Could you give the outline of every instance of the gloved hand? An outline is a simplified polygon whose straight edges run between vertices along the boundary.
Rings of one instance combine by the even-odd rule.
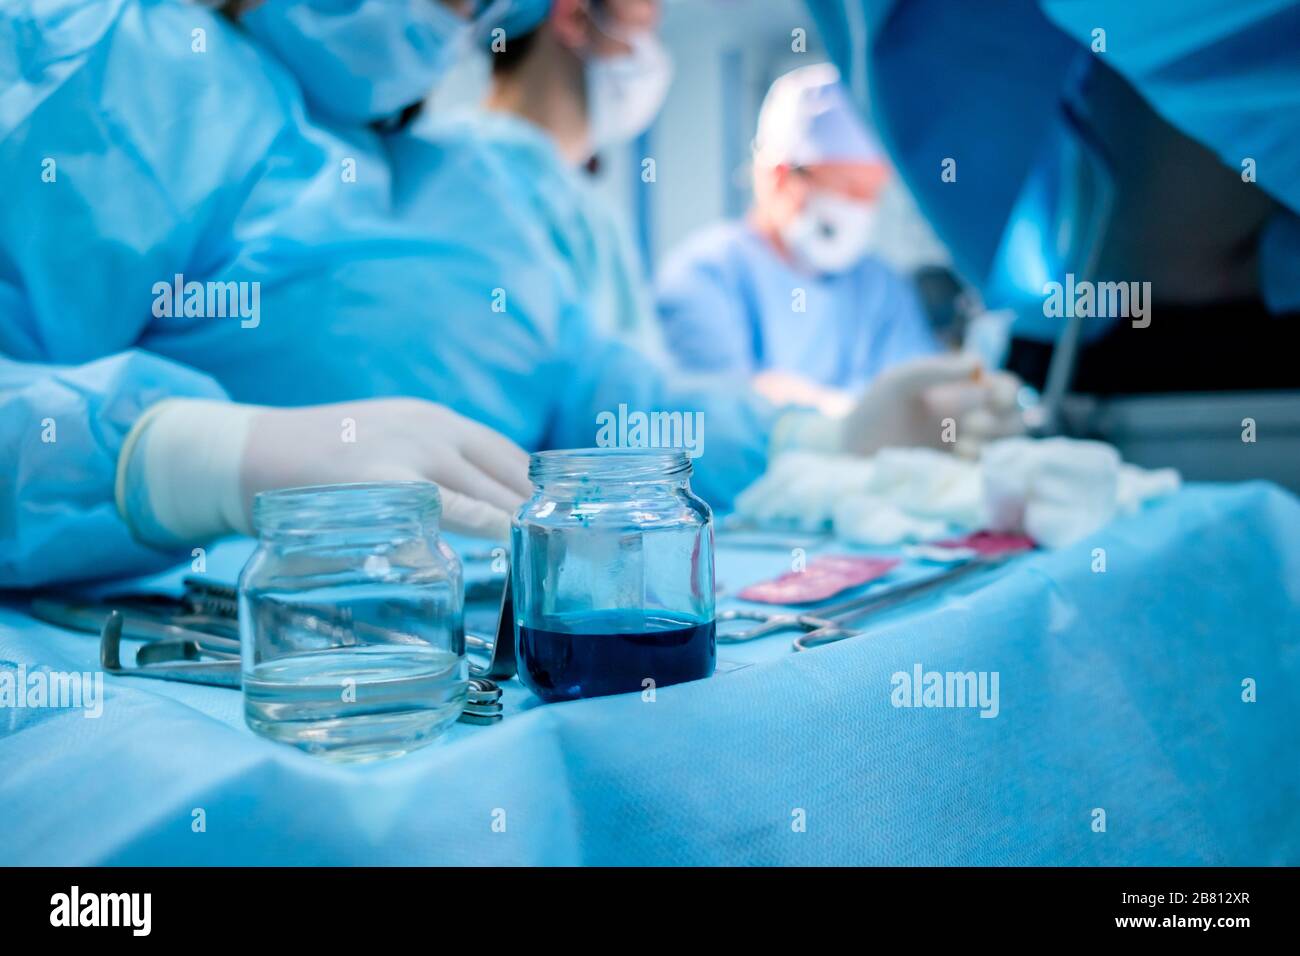
[[[1021,433],[1025,428],[1015,402],[1019,381],[1007,372],[985,372],[977,358],[967,355],[939,355],[902,363],[885,370],[873,381],[855,407],[844,417],[841,436],[843,450],[858,454],[871,454],[884,447],[919,447],[950,448],[965,457],[976,457],[981,446],[990,440]],[[952,429],[945,435],[947,419],[952,421]],[[945,441],[945,437],[955,437],[955,444]]]
[[[447,530],[502,540],[509,535],[510,515],[531,492],[527,475],[528,455],[506,437],[439,404],[415,399],[379,399],[359,402],[285,409],[263,409],[251,420],[241,468],[240,487],[247,515],[254,494],[264,490],[305,485],[374,481],[429,480],[441,486],[442,526]]]
[[[1023,432],[1025,426],[1015,400],[1020,382],[1006,372],[985,372],[976,357],[951,354],[916,359],[888,368],[873,381],[848,413],[838,418],[820,416],[793,421],[778,431],[776,445],[822,451],[870,455],[884,447],[929,447],[952,450],[965,457],[975,458],[985,442]],[[952,419],[952,429],[946,428],[947,420]]]
[[[149,408],[132,430],[120,452],[117,485],[118,510],[140,540],[160,546],[194,545],[235,531],[251,533],[251,501],[256,492],[284,487],[373,481],[430,480],[440,485],[443,529],[502,540],[509,533],[510,514],[529,493],[526,453],[505,437],[438,404],[414,399],[383,399],[286,409],[174,398]]]

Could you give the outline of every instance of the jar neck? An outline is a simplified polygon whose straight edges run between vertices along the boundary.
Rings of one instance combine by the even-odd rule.
[[[584,481],[572,481],[554,480],[543,483],[534,482],[535,489],[543,496],[559,500],[578,501],[588,499],[597,499],[607,501],[636,500],[676,494],[689,489],[689,480],[682,479],[612,483],[598,480]]]
[[[596,449],[587,449],[538,452],[530,456],[529,478],[540,492],[565,497],[595,497],[610,498],[669,493],[687,488],[692,470],[690,458],[682,451],[649,449]]]
[[[260,493],[254,498],[253,523],[261,540],[281,542],[335,541],[375,538],[406,538],[438,534],[441,510],[439,490],[433,482],[383,482],[301,487]]]

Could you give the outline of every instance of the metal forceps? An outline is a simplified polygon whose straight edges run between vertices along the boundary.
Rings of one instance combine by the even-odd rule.
[[[844,627],[846,623],[902,603],[940,588],[960,578],[1004,565],[1015,554],[1004,554],[989,558],[977,558],[927,577],[863,595],[820,609],[815,613],[774,613],[745,609],[735,609],[719,612],[715,618],[719,622],[738,620],[759,622],[757,626],[746,630],[717,634],[717,643],[739,643],[788,631],[801,632],[793,642],[793,650],[799,652],[854,636],[861,631]]]
[[[161,601],[154,607],[132,596],[121,599],[96,602],[65,598],[39,597],[32,600],[29,611],[37,619],[72,630],[93,634],[100,634],[110,612],[119,615],[118,628],[127,639],[146,641],[145,656],[160,660],[167,649],[175,649],[181,644],[192,644],[194,651],[219,659],[238,659],[240,650],[236,621],[219,616],[177,611]]]
[[[117,609],[110,611],[102,626],[100,650],[101,665],[106,672],[116,675],[142,677],[237,689],[241,687],[241,664],[237,657],[233,659],[200,660],[200,655],[215,656],[209,651],[200,651],[195,640],[187,638],[165,639],[145,646],[137,655],[137,667],[124,667],[119,657],[124,618],[122,612]],[[468,682],[466,703],[459,718],[459,722],[483,725],[499,722],[502,718],[501,689],[494,681],[473,675]]]
[[[103,623],[101,634],[100,655],[101,665],[106,672],[121,676],[136,676],[233,688],[241,687],[240,661],[237,654],[232,657],[213,660],[199,660],[201,652],[215,657],[212,651],[201,651],[198,641],[201,632],[187,632],[190,636],[173,636],[145,646],[137,656],[137,667],[123,668],[120,658],[120,646],[125,618],[120,610],[114,609],[109,612]]]
[[[100,665],[107,673],[238,689],[242,686],[238,629],[237,593],[234,587],[186,577],[181,599],[157,594],[126,594],[95,601],[48,594],[32,600],[29,610],[35,618],[67,629],[100,635]],[[497,633],[508,632],[510,639],[491,643],[467,636],[467,641],[492,647],[492,661],[487,668],[471,667],[466,705],[459,719],[464,723],[487,724],[499,722],[503,717],[502,691],[497,681],[515,676],[513,617],[505,609],[512,607],[508,585],[503,596],[503,618]],[[306,613],[299,616],[305,625],[328,635],[340,626],[326,614]],[[123,666],[120,645],[123,638],[145,642],[135,654],[135,666]]]
[[[727,633],[717,632],[716,641],[721,644],[742,643],[788,631],[797,631],[805,633],[821,633],[837,628],[834,621],[811,614],[799,613],[778,613],[749,609],[729,609],[717,613],[715,620],[719,623],[730,621],[751,621],[758,622],[755,627]]]
[[[490,659],[486,665],[471,663],[470,672],[472,676],[498,681],[511,679],[517,675],[517,664],[515,650],[514,620],[511,579],[507,574],[502,591],[496,632],[493,640],[473,634],[466,634],[466,646],[487,653]]]

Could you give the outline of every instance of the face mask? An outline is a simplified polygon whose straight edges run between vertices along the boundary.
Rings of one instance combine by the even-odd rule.
[[[780,232],[783,242],[799,266],[815,273],[830,274],[845,272],[865,258],[873,235],[876,216],[875,204],[845,198],[837,194],[819,191],[811,193],[803,209]]]
[[[671,59],[655,34],[648,31],[625,38],[609,33],[632,47],[631,52],[623,55],[591,59],[586,66],[587,108],[590,140],[594,149],[631,141],[649,127],[661,108],[671,82],[673,70]]]
[[[435,0],[271,0],[240,18],[250,33],[265,44],[295,74],[313,111],[337,120],[362,123],[392,117],[423,99],[455,60],[469,38],[470,24]]]

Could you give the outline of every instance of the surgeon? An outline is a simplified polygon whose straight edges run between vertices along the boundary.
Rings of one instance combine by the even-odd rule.
[[[1009,363],[1033,383],[1042,383],[1068,311],[1084,320],[1073,388],[1096,394],[1300,388],[1300,92],[1300,5],[1282,0],[1191,0],[1181,3],[1133,3],[1111,0],[1012,0],[993,15],[961,0],[807,0],[830,52],[864,110],[869,90],[872,117],[909,189],[964,276],[981,290],[986,303],[1017,313]],[[1099,282],[1128,293],[1100,308],[1083,297]],[[1067,310],[1058,299],[1065,288],[1075,291]]]
[[[459,135],[488,148],[506,164],[528,168],[541,178],[533,183],[530,211],[562,256],[576,293],[584,299],[592,326],[653,355],[663,348],[647,279],[626,227],[597,192],[591,174],[602,153],[625,145],[650,125],[661,108],[672,78],[672,62],[655,33],[659,17],[659,0],[617,0],[560,4],[551,14],[550,0],[513,0],[487,13],[487,29],[479,32],[480,45],[489,53],[492,81],[482,109],[460,117],[442,118],[438,134],[445,142]]]
[[[817,64],[794,70],[774,82],[760,110],[753,162],[754,200],[747,219],[713,226],[687,240],[662,266],[658,289],[658,311],[671,352],[686,369],[756,376],[757,387],[778,398],[793,379],[828,389],[859,390],[882,370],[903,360],[939,351],[914,288],[869,250],[874,239],[878,195],[891,174],[885,158],[854,109],[833,65]]]
[[[399,275],[443,248],[396,226],[390,216],[385,138],[415,110],[468,35],[467,4],[408,0],[323,0],[227,5],[231,16],[168,0],[52,0],[4,5],[0,19],[0,163],[7,185],[0,211],[0,588],[126,574],[158,567],[225,533],[249,530],[250,497],[259,490],[292,485],[384,479],[428,479],[441,484],[446,527],[498,537],[527,489],[525,455],[512,441],[438,403],[439,393],[394,380],[376,366],[392,339],[349,335],[344,315],[415,315],[420,288],[409,297]],[[433,349],[428,332],[406,322],[402,348]],[[302,309],[279,305],[284,288],[301,295]],[[373,344],[370,360],[354,356]]]

